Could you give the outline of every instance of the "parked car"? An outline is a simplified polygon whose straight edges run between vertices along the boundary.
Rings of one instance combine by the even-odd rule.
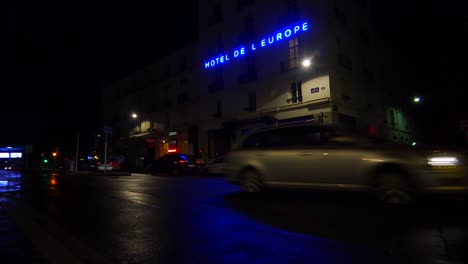
[[[99,172],[100,171],[105,171],[103,170],[110,171],[120,171],[121,169],[121,160],[115,157],[110,157],[107,159],[107,163],[106,165],[104,160],[102,160],[97,163]]]
[[[467,191],[466,157],[458,152],[426,147],[404,146],[367,137],[342,129],[337,125],[303,124],[261,129],[244,136],[226,157],[225,171],[229,179],[233,182],[241,185],[246,192],[259,192],[263,187],[273,188],[278,187],[332,189],[365,190],[374,191],[381,200],[390,203],[406,203],[411,201],[415,194],[426,192],[434,192]]]
[[[151,174],[168,173],[169,175],[178,176],[186,174],[193,174],[198,173],[202,165],[202,161],[189,154],[173,153],[169,153],[162,156],[156,160],[152,162],[149,166],[149,170]]]
[[[212,175],[223,175],[224,173],[224,157],[219,157],[209,162],[208,163],[204,168],[206,173]]]

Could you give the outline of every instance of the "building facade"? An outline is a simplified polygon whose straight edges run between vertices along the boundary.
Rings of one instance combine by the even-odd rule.
[[[207,157],[212,158],[229,150],[232,143],[247,130],[264,124],[313,119],[323,122],[333,122],[349,125],[375,133],[383,129],[384,125],[385,111],[382,104],[382,93],[374,72],[378,67],[375,62],[377,57],[371,24],[370,7],[367,1],[248,0],[227,1],[204,1],[199,8],[199,31],[201,62],[200,86],[201,100],[200,116],[202,145],[208,148]]]
[[[379,44],[372,26],[370,5],[367,0],[346,1],[342,0],[329,1],[289,0],[199,0],[198,17],[198,41],[160,59],[104,90],[103,119],[114,127],[112,151],[131,157],[135,167],[142,167],[150,160],[172,151],[194,154],[207,159],[212,159],[229,151],[236,140],[249,130],[267,125],[313,120],[317,122],[336,123],[357,128],[372,135],[380,135],[392,138],[411,140],[410,123],[391,103],[391,98],[383,98],[388,85],[382,72],[389,66],[382,64],[384,53],[378,48]]]
[[[122,155],[127,158],[128,165],[130,169],[144,168],[152,160],[168,152],[175,151],[195,154],[198,150],[198,111],[199,105],[198,82],[195,65],[196,51],[196,44],[191,43],[185,47],[158,60],[146,67],[137,71],[103,90],[103,100],[102,118],[104,123],[113,128],[113,132],[110,142],[110,153],[118,155]]]

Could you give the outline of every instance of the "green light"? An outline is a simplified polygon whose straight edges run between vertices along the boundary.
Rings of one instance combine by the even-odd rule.
[[[411,145],[414,146],[416,145],[416,142],[414,140]]]
[[[46,159],[45,158],[43,162],[45,163],[48,163],[48,160]]]

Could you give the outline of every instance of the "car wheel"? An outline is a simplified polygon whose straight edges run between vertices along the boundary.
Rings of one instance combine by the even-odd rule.
[[[255,171],[251,170],[247,170],[242,174],[241,179],[241,184],[243,188],[244,191],[248,193],[256,193],[260,192],[262,188],[262,184],[259,176]]]
[[[412,198],[409,185],[407,179],[400,173],[390,172],[381,174],[378,178],[378,182],[377,187],[378,198],[385,203],[390,204],[407,204],[411,202]]]
[[[175,167],[171,169],[170,174],[170,175],[175,176],[179,176],[181,175],[181,171],[180,168],[176,167]]]

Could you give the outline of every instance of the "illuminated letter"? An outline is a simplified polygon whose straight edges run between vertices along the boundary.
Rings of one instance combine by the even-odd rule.
[[[290,37],[292,32],[290,31],[292,30],[288,29],[284,32],[284,36],[286,37]]]
[[[213,66],[215,65],[215,61],[213,60],[212,59],[210,63],[212,67]]]
[[[252,42],[251,49],[252,51],[256,50],[255,44],[253,43]]]
[[[274,37],[269,37],[268,39],[268,43],[271,44],[273,44],[274,40]]]
[[[220,58],[220,62],[223,63],[224,63],[224,56],[221,56]]]
[[[263,39],[261,41],[261,46],[264,47],[266,46],[266,41],[267,40]]]
[[[294,29],[294,34],[295,34],[299,31],[300,27],[301,26],[295,26]]]
[[[228,61],[229,61],[229,58],[227,54],[225,56],[225,60]]]
[[[307,31],[308,29],[308,22],[304,22],[302,25],[302,29],[303,31]]]
[[[219,58],[220,57],[216,58],[216,64],[220,63],[219,62]]]
[[[235,50],[233,55],[235,56],[233,57],[238,57],[239,55],[239,51],[237,50]]]
[[[282,39],[282,33],[277,33],[276,38],[277,41]]]
[[[210,67],[210,63],[209,62],[205,62],[205,69],[209,67]]]

